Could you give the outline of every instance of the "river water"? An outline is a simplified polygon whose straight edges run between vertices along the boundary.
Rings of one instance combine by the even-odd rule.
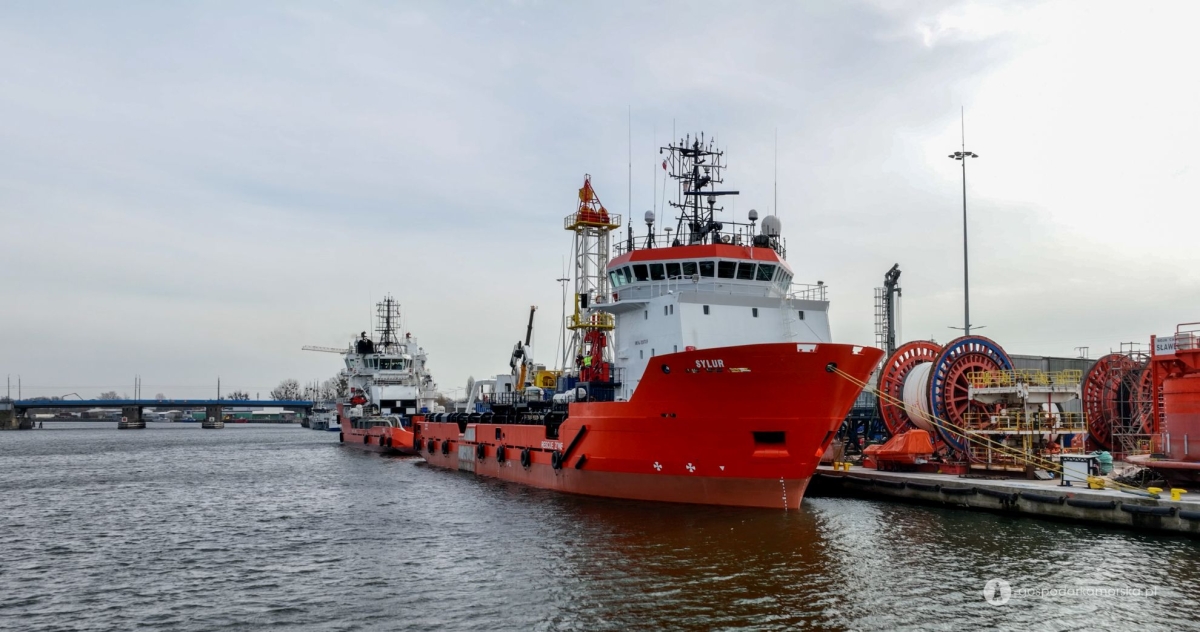
[[[335,434],[279,425],[231,425],[215,432],[190,424],[154,424],[142,431],[117,431],[113,424],[49,423],[44,430],[0,433],[0,630],[241,630],[245,629],[328,630],[935,629],[1195,629],[1200,608],[1200,549],[1192,539],[861,500],[810,498],[794,512],[650,504],[562,495],[430,468],[418,458],[384,457],[341,447]],[[988,580],[1004,580],[1011,591],[1003,605],[984,599]]]

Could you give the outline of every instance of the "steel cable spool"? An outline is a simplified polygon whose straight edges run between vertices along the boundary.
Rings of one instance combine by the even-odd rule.
[[[970,398],[968,374],[984,371],[1013,370],[1012,361],[999,345],[984,336],[963,336],[950,342],[942,348],[930,370],[928,397],[931,411],[936,421],[938,433],[946,443],[957,452],[967,454],[967,439],[957,428],[966,427],[966,413],[981,410]]]
[[[1155,395],[1154,373],[1148,359],[1139,370],[1136,383],[1136,399],[1134,406],[1133,428],[1135,433],[1144,434],[1155,434],[1158,425],[1155,418],[1156,410],[1154,399]]]
[[[1082,387],[1082,399],[1090,436],[1094,442],[1108,451],[1113,448],[1113,428],[1121,423],[1123,409],[1128,409],[1128,386],[1124,385],[1125,377],[1137,368],[1137,363],[1126,354],[1113,353],[1102,357],[1096,363],[1086,374]]]
[[[929,378],[934,365],[931,361],[915,366],[904,383],[903,396],[903,409],[907,413],[910,422],[917,427],[930,433],[932,438],[937,435],[936,427],[931,417],[930,403],[927,395]]]
[[[941,349],[938,344],[928,341],[911,341],[901,346],[888,358],[883,367],[879,379],[878,390],[891,399],[897,401],[905,401],[905,384],[915,368],[922,364],[933,363]],[[913,427],[923,427],[908,414],[907,408],[881,397],[878,401],[880,415],[892,436],[899,434]]]

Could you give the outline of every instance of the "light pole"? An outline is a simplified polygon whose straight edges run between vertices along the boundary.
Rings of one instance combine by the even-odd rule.
[[[971,326],[969,312],[969,281],[968,250],[966,181],[965,172],[966,158],[978,158],[977,154],[965,150],[965,127],[964,130],[962,150],[949,155],[949,158],[962,162],[963,192],[963,234],[964,256],[964,336],[970,336]]]

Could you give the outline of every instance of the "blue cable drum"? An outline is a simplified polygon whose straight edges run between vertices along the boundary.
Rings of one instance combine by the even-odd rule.
[[[960,337],[946,344],[936,358],[928,380],[930,410],[936,419],[938,433],[949,446],[965,457],[967,453],[967,440],[962,434],[947,426],[943,420],[961,428],[966,425],[964,415],[970,408],[968,373],[980,371],[1013,370],[1012,361],[999,345],[986,337],[972,335]]]

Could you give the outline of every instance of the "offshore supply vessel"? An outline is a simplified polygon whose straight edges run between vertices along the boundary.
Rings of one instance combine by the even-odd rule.
[[[330,429],[340,429],[339,441],[345,445],[382,453],[414,454],[413,420],[438,409],[436,402],[437,386],[426,366],[427,355],[414,336],[406,332],[402,340],[398,334],[400,327],[400,306],[390,295],[376,305],[376,326],[377,340],[371,340],[365,331],[345,349],[305,346],[305,350],[343,354],[345,366],[339,375],[346,381],[348,392],[336,405],[336,410],[327,424]]]
[[[602,207],[587,175],[576,210],[565,218],[564,228],[574,234],[575,272],[574,312],[566,324],[572,333],[559,374],[548,380],[544,371],[498,376],[492,392],[473,397],[467,412],[434,413],[414,422],[415,444],[429,464],[564,492],[641,500],[796,509],[819,461],[860,390],[834,373],[837,368],[864,382],[883,354],[879,349],[832,343],[825,285],[794,285],[778,218],[749,212],[747,222],[717,222],[718,199],[738,192],[716,189],[723,182],[724,154],[702,136],[687,137],[662,148],[664,169],[677,185],[675,228],[656,233],[654,213],[646,213],[647,235],[635,240],[632,228],[610,261],[610,238],[622,219]]]

